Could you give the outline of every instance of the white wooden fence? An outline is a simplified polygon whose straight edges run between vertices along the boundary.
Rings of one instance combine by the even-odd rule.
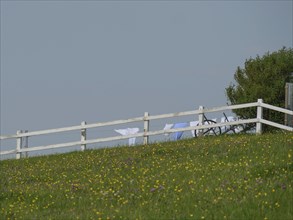
[[[35,151],[61,148],[77,146],[81,146],[81,151],[85,150],[88,144],[119,140],[137,137],[143,137],[143,143],[148,145],[150,136],[182,131],[200,130],[209,128],[235,125],[252,123],[256,123],[256,134],[262,134],[262,124],[265,124],[289,131],[293,131],[293,128],[287,126],[263,119],[263,108],[265,108],[284,113],[284,114],[293,115],[293,111],[263,103],[263,99],[258,99],[258,102],[237,105],[225,106],[206,109],[202,106],[197,110],[166,114],[150,116],[146,111],[144,116],[125,120],[119,120],[100,123],[86,124],[86,122],[82,122],[81,125],[62,128],[28,132],[17,131],[17,133],[13,135],[6,135],[0,136],[0,140],[11,139],[16,139],[16,149],[4,151],[0,151],[0,155],[12,154],[16,154],[16,159],[18,159],[30,152]],[[129,123],[133,123],[134,122],[144,122],[144,131],[140,133],[123,136],[116,136],[87,140],[87,129],[95,128],[105,126],[117,125]],[[204,125],[204,119],[203,115],[206,113],[216,112],[244,108],[250,108],[255,106],[257,110],[256,118],[235,121]],[[71,131],[81,130],[81,140],[77,141],[43,146],[28,147],[27,140],[29,137]],[[153,131],[149,131],[149,124],[151,120],[154,120],[168,118],[183,116],[187,116],[189,115],[197,115],[200,125],[173,129]],[[22,142],[26,139],[25,143]]]

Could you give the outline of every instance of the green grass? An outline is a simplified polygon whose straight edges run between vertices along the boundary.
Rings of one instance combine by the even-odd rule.
[[[148,146],[123,147],[47,156],[16,160],[0,161],[0,181],[1,185],[0,198],[0,218],[5,219],[270,219],[274,220],[293,219],[293,167],[292,163],[293,147],[293,133],[281,133],[254,135],[235,135],[212,137],[207,137],[173,142],[152,144]]]

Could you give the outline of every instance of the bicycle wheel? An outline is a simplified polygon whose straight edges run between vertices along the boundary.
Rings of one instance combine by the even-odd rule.
[[[203,129],[203,135],[220,135],[221,133],[221,127],[211,127],[213,128],[209,128]],[[213,124],[218,124],[215,121],[207,119],[207,120],[204,121],[205,126],[206,125]]]

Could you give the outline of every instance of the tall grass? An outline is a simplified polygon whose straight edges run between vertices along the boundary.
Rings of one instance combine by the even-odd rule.
[[[123,147],[47,156],[16,160],[0,161],[0,178],[1,184],[0,199],[1,205],[0,216],[4,219],[293,219],[293,196],[292,175],[293,133],[277,133],[258,136],[252,135],[236,135],[201,138],[164,143],[158,143],[147,146]]]

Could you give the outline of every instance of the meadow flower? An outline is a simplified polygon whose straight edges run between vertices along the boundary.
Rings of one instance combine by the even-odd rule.
[[[163,219],[185,219],[202,218],[211,219],[218,215],[232,220],[235,204],[241,205],[242,209],[256,210],[250,215],[238,210],[240,217],[248,217],[260,219],[268,218],[274,220],[276,216],[287,217],[288,206],[283,204],[291,200],[292,186],[288,165],[292,164],[289,157],[292,153],[293,140],[289,134],[276,140],[276,136],[243,136],[211,137],[194,140],[186,140],[170,143],[161,143],[148,146],[138,146],[134,148],[120,148],[97,150],[91,150],[78,153],[51,156],[45,159],[39,158],[31,158],[25,161],[1,161],[0,183],[6,187],[0,189],[1,204],[0,215],[7,219],[13,219],[17,215],[27,219],[44,217],[50,219],[62,218],[87,219],[118,219],[140,219],[144,218]]]

